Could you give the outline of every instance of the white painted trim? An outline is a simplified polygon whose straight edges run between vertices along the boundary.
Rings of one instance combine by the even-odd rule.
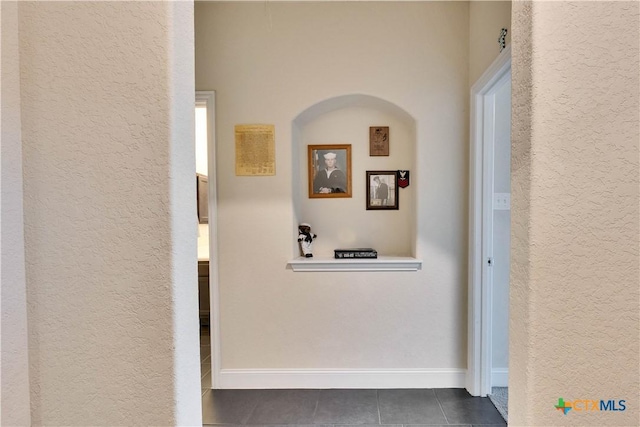
[[[508,387],[508,368],[493,368],[491,372],[491,383],[492,387]]]
[[[490,302],[490,293],[482,290],[483,258],[482,236],[483,228],[482,222],[483,214],[483,158],[484,154],[483,139],[485,130],[483,121],[485,97],[495,85],[511,68],[511,47],[509,44],[472,87],[470,97],[471,102],[470,127],[470,184],[469,227],[468,326],[468,366],[466,387],[470,394],[477,396],[486,396],[490,389],[490,329],[487,324],[487,317],[490,313],[487,306]]]
[[[196,106],[207,106],[207,138],[208,174],[208,199],[209,203],[208,212],[209,238],[209,262],[210,314],[209,327],[210,331],[212,388],[220,388],[220,370],[221,364],[220,341],[220,331],[219,282],[217,226],[217,194],[216,161],[215,91],[196,91]]]
[[[465,383],[466,369],[355,369],[351,370],[331,369],[222,369],[220,376],[220,387],[226,389],[276,389],[299,388],[415,388],[463,388]]]
[[[481,385],[480,389],[483,396],[491,392],[491,384],[492,336],[492,298],[493,268],[488,267],[488,260],[493,257],[493,197],[494,179],[493,175],[494,167],[495,111],[495,95],[492,93],[496,83],[494,83],[490,91],[482,95],[483,108],[482,121],[483,138],[481,143],[483,155],[482,180],[482,219],[481,266],[481,329],[481,341],[482,345],[480,350],[481,366],[480,377]]]
[[[311,258],[299,257],[292,260],[288,261],[287,265],[295,272],[341,271],[414,271],[421,270],[422,266],[422,260],[410,257],[394,257],[385,256],[374,259],[346,259],[324,258]]]

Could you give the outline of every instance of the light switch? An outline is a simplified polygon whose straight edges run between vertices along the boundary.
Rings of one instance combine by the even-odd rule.
[[[494,198],[493,209],[496,210],[510,210],[510,193],[494,193]]]

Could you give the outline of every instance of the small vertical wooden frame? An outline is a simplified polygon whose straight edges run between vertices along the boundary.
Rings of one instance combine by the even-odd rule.
[[[374,127],[370,127],[370,156],[389,156],[389,127],[376,126]]]

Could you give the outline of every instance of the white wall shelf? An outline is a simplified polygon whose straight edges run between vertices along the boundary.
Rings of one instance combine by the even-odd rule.
[[[422,269],[422,260],[410,257],[381,256],[376,259],[338,259],[326,257],[314,257],[312,258],[298,257],[292,260],[288,261],[287,266],[295,272],[310,272],[333,271],[417,271]]]

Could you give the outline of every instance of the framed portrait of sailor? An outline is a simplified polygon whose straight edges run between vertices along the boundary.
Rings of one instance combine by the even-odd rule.
[[[351,170],[351,144],[335,144],[333,145],[308,145],[308,172],[309,198],[352,198]]]

